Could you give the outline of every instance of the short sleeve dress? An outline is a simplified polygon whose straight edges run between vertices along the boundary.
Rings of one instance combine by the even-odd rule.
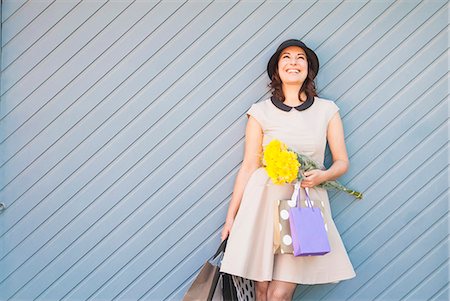
[[[221,271],[256,281],[268,281],[277,280],[301,284],[310,284],[331,283],[355,277],[355,273],[337,229],[332,218],[328,195],[325,189],[315,187],[309,189],[311,199],[315,205],[321,208],[327,228],[331,252],[322,256],[316,256],[296,257],[291,254],[273,254],[274,207],[272,203],[282,199],[290,199],[294,188],[293,184],[275,185],[269,178],[264,168],[260,167],[251,175],[245,188],[238,212],[228,239],[227,247],[221,265]],[[296,151],[307,155],[323,164],[325,151],[328,122],[339,109],[333,101],[317,97],[312,98],[312,103],[307,109],[301,110],[292,109],[288,111],[283,108],[284,104],[272,97],[251,106],[247,113],[255,118],[262,128],[263,132],[263,148],[273,139],[279,139]],[[301,200],[305,200],[305,191],[301,188],[300,195]]]

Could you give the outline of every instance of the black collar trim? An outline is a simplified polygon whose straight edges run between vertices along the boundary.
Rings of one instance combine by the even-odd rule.
[[[292,107],[285,104],[273,96],[271,98],[271,102],[279,109],[284,111],[287,112],[291,111],[292,108],[294,108],[299,111],[302,111],[307,109],[312,106],[312,105],[314,102],[314,97],[308,97],[305,102],[295,107]]]

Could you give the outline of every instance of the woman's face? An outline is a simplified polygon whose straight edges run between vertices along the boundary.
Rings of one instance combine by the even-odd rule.
[[[278,65],[278,72],[281,80],[283,84],[296,85],[302,85],[307,77],[308,71],[308,64],[307,57],[305,51],[301,47],[295,46],[289,46],[282,51],[279,58]]]

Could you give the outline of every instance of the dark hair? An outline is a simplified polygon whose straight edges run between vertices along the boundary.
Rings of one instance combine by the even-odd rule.
[[[298,97],[300,101],[300,95],[304,90],[308,98],[311,97],[318,96],[316,90],[314,79],[316,75],[312,69],[308,59],[308,73],[307,77],[303,83],[302,87],[300,89]],[[274,69],[271,83],[269,85],[272,91],[272,95],[279,100],[283,102],[285,98],[282,88],[282,82],[279,75],[278,68],[278,59]]]

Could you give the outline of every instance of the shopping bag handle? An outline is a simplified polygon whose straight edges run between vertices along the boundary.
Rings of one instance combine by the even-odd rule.
[[[213,259],[217,258],[220,254],[225,252],[226,244],[227,244],[227,240],[228,238],[223,241],[222,242],[219,247],[214,256],[213,255]]]
[[[304,188],[306,195],[306,199],[307,205],[308,207],[313,208],[312,201],[311,203],[309,192],[309,188],[307,187]],[[298,181],[295,185],[295,189],[297,189],[297,197],[296,204],[298,208],[300,205],[300,184]]]

